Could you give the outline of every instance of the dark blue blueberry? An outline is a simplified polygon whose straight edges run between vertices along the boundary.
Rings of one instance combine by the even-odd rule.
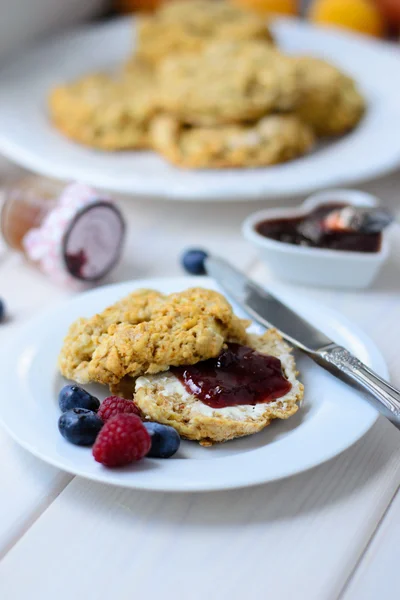
[[[4,320],[5,314],[5,308],[4,301],[0,299],[0,323]]]
[[[100,403],[98,399],[79,386],[73,385],[66,385],[60,390],[58,399],[60,408],[62,412],[75,408],[82,408],[97,412],[100,406]]]
[[[81,408],[74,408],[63,413],[60,417],[58,423],[59,431],[65,439],[74,444],[88,446],[93,445],[96,438],[103,425],[103,421],[98,416],[95,412]]]
[[[179,448],[180,444],[180,437],[177,431],[173,427],[153,422],[144,422],[144,425],[151,437],[151,448],[147,455],[147,456],[155,458],[168,458],[175,454]]]
[[[182,256],[182,265],[185,270],[189,273],[193,275],[202,275],[206,274],[205,264],[205,260],[208,256],[208,253],[200,249],[188,249]]]

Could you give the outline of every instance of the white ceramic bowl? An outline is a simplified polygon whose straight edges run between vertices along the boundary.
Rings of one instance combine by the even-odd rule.
[[[304,247],[273,240],[263,236],[256,231],[256,225],[263,220],[301,216],[310,212],[319,205],[328,203],[343,202],[357,206],[374,206],[380,203],[374,195],[359,191],[343,189],[334,189],[312,195],[298,208],[276,208],[263,210],[250,215],[243,224],[243,233],[245,238],[258,248],[261,257],[275,277],[292,282],[317,286],[339,287],[346,288],[365,288],[369,286],[389,255],[389,246],[384,233],[380,250],[375,253],[367,253]]]

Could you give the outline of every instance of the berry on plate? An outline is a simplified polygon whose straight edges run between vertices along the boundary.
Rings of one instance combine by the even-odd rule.
[[[110,396],[103,400],[99,409],[98,412],[99,417],[103,420],[104,424],[112,417],[118,414],[124,413],[125,414],[133,414],[140,417],[140,412],[133,400],[129,400],[115,396]]]
[[[73,385],[66,385],[60,390],[58,399],[59,401],[59,406],[62,412],[76,408],[81,408],[96,412],[99,409],[100,403],[98,399],[79,386]]]
[[[175,454],[179,448],[180,444],[180,437],[177,431],[173,427],[153,422],[145,422],[144,425],[151,437],[151,448],[147,455],[147,456],[155,458],[168,458]]]
[[[183,268],[188,272],[193,275],[202,275],[206,274],[206,271],[204,261],[208,256],[207,252],[206,252],[201,249],[190,249],[185,251],[181,258]]]
[[[103,426],[103,422],[97,415],[95,412],[82,408],[74,408],[63,413],[60,417],[58,423],[59,430],[65,439],[74,444],[79,445],[89,446],[93,444],[99,432]]]
[[[150,449],[151,445],[151,439],[149,434],[139,417],[132,414],[127,414],[121,413],[110,418],[104,426],[97,438],[92,450],[95,460],[104,465],[110,467],[114,467],[127,465],[144,457]]]

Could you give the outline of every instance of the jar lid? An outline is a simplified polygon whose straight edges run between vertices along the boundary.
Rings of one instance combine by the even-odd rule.
[[[121,214],[116,206],[105,200],[101,200],[87,206],[80,210],[69,224],[63,238],[62,247],[62,256],[67,270],[72,277],[84,281],[95,281],[105,276],[115,265],[119,259],[121,253],[125,230],[125,225]]]
[[[83,183],[71,183],[62,190],[55,205],[47,214],[39,226],[29,230],[22,240],[27,257],[38,265],[41,270],[56,282],[74,286],[79,283],[97,281],[106,275],[114,266],[120,257],[125,231],[125,224],[122,214],[110,199],[102,197],[93,189]]]

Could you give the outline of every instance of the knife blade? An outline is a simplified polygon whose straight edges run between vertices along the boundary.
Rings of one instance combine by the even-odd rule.
[[[335,343],[273,295],[254,282],[228,262],[218,257],[209,255],[205,260],[205,267],[207,274],[217,281],[227,294],[233,298],[250,317],[260,324],[268,328],[275,327],[288,342],[304,352],[318,364],[345,382],[366,392],[378,402],[373,405],[398,426],[400,425],[400,392],[368,367],[353,355],[345,348]]]

